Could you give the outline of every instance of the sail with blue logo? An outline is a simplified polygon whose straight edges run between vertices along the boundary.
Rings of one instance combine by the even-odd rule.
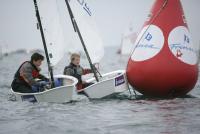
[[[100,61],[103,57],[104,53],[104,49],[101,37],[100,37],[96,24],[94,20],[94,13],[92,9],[91,5],[89,5],[88,1],[84,0],[70,0],[69,3],[76,21],[81,33],[83,39],[90,56],[92,61],[92,63],[99,63]]]

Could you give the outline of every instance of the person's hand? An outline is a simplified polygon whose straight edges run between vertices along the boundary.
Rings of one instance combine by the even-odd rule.
[[[87,81],[82,81],[82,84],[85,84],[86,82]]]
[[[49,82],[43,81],[40,81],[36,82],[35,86],[42,87],[46,86],[48,83]]]
[[[50,80],[49,79],[45,77],[44,80],[44,81],[49,82]]]
[[[40,81],[39,84],[40,82],[40,86],[44,87],[45,86],[49,83],[45,81]]]

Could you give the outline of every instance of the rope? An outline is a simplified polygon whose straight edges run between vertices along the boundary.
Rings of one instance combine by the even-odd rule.
[[[135,97],[137,100],[137,94],[135,90],[133,88],[134,95],[135,93]]]
[[[130,86],[128,84],[128,89],[130,94],[130,98],[132,98],[133,95],[132,95]],[[136,91],[132,88],[132,89],[134,93],[135,98],[137,99],[137,95]]]

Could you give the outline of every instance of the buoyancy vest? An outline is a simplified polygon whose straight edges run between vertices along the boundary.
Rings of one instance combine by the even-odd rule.
[[[21,64],[19,68],[15,74],[14,79],[12,85],[15,84],[23,84],[27,86],[30,86],[29,83],[28,84],[20,74],[20,70],[22,66],[26,63],[30,63],[32,66],[33,67],[32,72],[32,77],[34,78],[38,78],[39,74],[39,70],[37,68],[33,63],[29,61],[25,61],[25,62]]]
[[[83,85],[82,84],[82,78],[81,77],[83,73],[83,71],[82,67],[74,65],[75,64],[69,63],[71,64],[67,66],[66,65],[65,70],[69,68],[69,69],[73,70],[73,73],[71,74],[70,75],[78,79],[78,84],[76,85],[78,90],[82,89]]]
[[[77,66],[71,63],[69,63],[71,64],[66,67],[65,66],[65,70],[70,69],[73,71],[71,75],[78,79],[78,83],[82,83],[82,79],[81,78],[82,74],[82,70],[84,70],[79,66]]]

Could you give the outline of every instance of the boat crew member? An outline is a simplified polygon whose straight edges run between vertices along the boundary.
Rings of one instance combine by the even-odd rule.
[[[86,82],[82,80],[82,75],[86,75],[87,74],[92,73],[91,69],[85,69],[81,66],[80,65],[80,54],[74,53],[71,55],[71,61],[69,65],[65,67],[64,71],[64,75],[69,75],[74,77],[78,79],[78,84],[76,86],[78,91],[79,90],[80,90],[89,86],[94,83],[86,83]]]
[[[47,83],[48,79],[44,76],[39,73],[41,69],[40,68],[41,65],[44,58],[41,54],[37,53],[34,53],[31,57],[31,61],[26,61],[23,63],[21,65],[15,74],[14,79],[11,86],[13,90],[13,91],[23,93],[29,93],[38,92],[38,91],[40,87],[44,87]],[[42,83],[41,81],[39,82],[35,80],[38,79],[42,80]]]

